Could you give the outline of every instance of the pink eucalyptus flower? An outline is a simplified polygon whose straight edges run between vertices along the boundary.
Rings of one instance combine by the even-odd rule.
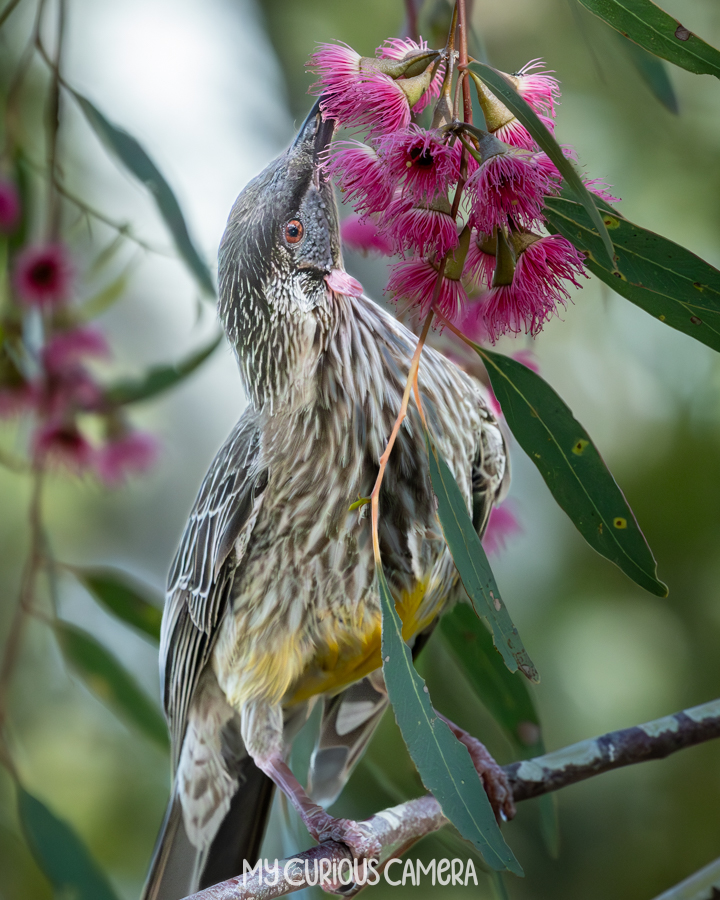
[[[485,235],[474,235],[469,247],[466,264],[466,273],[480,286],[489,288],[492,283],[496,263],[495,254],[482,249],[478,241],[484,239]]]
[[[550,178],[536,160],[538,155],[516,151],[493,155],[488,158],[468,180],[466,190],[473,200],[472,215],[473,221],[479,232],[491,233],[496,226],[506,226],[509,218],[515,225],[530,229],[542,218],[544,196],[550,188]]]
[[[57,305],[68,299],[72,280],[72,271],[69,256],[64,246],[60,244],[46,244],[48,245],[26,247],[17,257],[14,273],[14,285],[20,300],[27,304],[36,306]]]
[[[589,191],[608,203],[613,204],[621,202],[620,198],[614,196],[609,190],[612,186],[607,184],[603,179],[587,179],[583,176],[582,180]]]
[[[589,191],[609,203],[621,202],[619,198],[613,196],[609,191],[610,186],[603,179],[590,179],[587,174],[581,171],[580,176],[583,182]],[[557,191],[562,183],[562,177],[558,169],[545,153],[538,153],[537,158],[538,163],[546,174]],[[566,145],[561,145],[562,152],[566,158],[577,165],[578,161],[577,152],[573,147]]]
[[[152,435],[143,432],[133,431],[112,439],[97,451],[94,458],[94,463],[97,474],[106,485],[113,486],[120,484],[131,474],[139,474],[147,471],[156,461],[159,450],[158,442]]]
[[[56,373],[69,367],[74,367],[85,357],[107,358],[110,353],[108,344],[104,336],[98,329],[90,327],[80,327],[75,329],[55,334],[48,342],[43,350],[43,361],[47,370]]]
[[[468,338],[476,343],[485,343],[489,341],[489,336],[483,315],[482,303],[470,301],[465,307],[455,323],[460,331]]]
[[[362,218],[354,213],[347,217],[341,222],[340,231],[343,245],[366,255],[376,253],[386,256],[393,255],[393,247],[385,236],[380,233],[374,218]]]
[[[377,141],[378,152],[385,165],[388,180],[393,184],[402,184],[403,195],[422,201],[430,201],[438,195],[445,195],[450,184],[457,180],[459,173],[459,157],[443,140],[441,133],[435,130],[429,131],[411,124],[406,130],[393,132],[384,136]]]
[[[430,309],[438,278],[438,272],[427,259],[418,258],[397,263],[392,268],[386,291],[394,295],[393,299],[397,301],[405,299],[408,306],[416,309],[420,317],[425,317]],[[459,316],[467,301],[467,296],[460,281],[442,277],[440,290],[436,304],[441,313],[449,319],[454,320]]]
[[[325,117],[336,119],[338,123],[347,127],[367,126],[373,134],[407,127],[410,121],[410,107],[406,93],[396,80],[378,70],[372,59],[362,57],[346,44],[320,44],[307,65],[319,75],[318,81],[310,88],[311,92],[321,95],[321,111]]]
[[[11,233],[19,221],[21,208],[19,194],[15,185],[10,181],[3,179],[0,182],[0,233]]]
[[[538,114],[545,114],[554,118],[556,113],[555,105],[559,103],[561,94],[558,80],[548,71],[536,72],[532,70],[544,67],[545,63],[540,59],[530,60],[519,72],[511,76],[517,90],[520,95],[534,110]]]
[[[522,529],[516,517],[509,507],[508,501],[498,506],[492,507],[489,518],[486,531],[482,540],[483,548],[488,555],[497,555],[504,550],[508,539],[513,535],[519,533]]]
[[[570,297],[565,282],[569,281],[577,287],[581,286],[577,279],[581,276],[586,276],[583,257],[568,240],[558,234],[539,238],[519,252],[512,284],[493,288],[485,295],[483,303],[483,316],[492,342],[507,332],[518,333],[524,331],[535,337],[552,315],[557,313],[558,304],[565,306]]]
[[[78,473],[87,469],[91,466],[93,459],[93,449],[74,423],[52,421],[43,425],[35,432],[32,443],[34,456],[39,461],[53,462]]]
[[[388,182],[383,164],[375,150],[368,145],[356,141],[334,142],[323,162],[323,166],[328,175],[334,178],[343,195],[343,202],[352,202],[357,212],[362,215],[384,210],[392,199],[393,189]]]
[[[391,203],[386,211],[381,228],[398,251],[408,250],[415,251],[419,256],[433,251],[439,258],[458,245],[457,224],[450,214],[444,210],[415,206],[411,200],[400,198]]]
[[[324,277],[327,284],[333,292],[353,297],[357,297],[361,296],[363,292],[363,288],[359,281],[358,281],[342,269],[336,268]]]
[[[531,349],[521,349],[511,354],[512,358],[519,362],[526,367],[535,373],[539,375],[540,368],[535,355]]]
[[[414,54],[428,50],[427,42],[420,37],[419,44],[409,38],[403,39],[395,38],[386,40],[383,46],[377,49],[376,54],[379,58],[403,60],[410,54]],[[432,102],[439,97],[445,73],[445,62],[439,65],[438,70],[432,80],[430,86],[417,103],[413,106],[412,111],[419,114]]]

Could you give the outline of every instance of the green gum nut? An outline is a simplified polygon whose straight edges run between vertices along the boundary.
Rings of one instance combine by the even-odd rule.
[[[445,265],[444,276],[451,280],[459,281],[462,275],[470,243],[471,232],[470,227],[466,224],[461,233],[459,239],[459,243],[452,254],[448,254]]]

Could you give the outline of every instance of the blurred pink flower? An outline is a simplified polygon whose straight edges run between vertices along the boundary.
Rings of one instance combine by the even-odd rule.
[[[509,537],[523,531],[507,501],[499,506],[494,506],[491,510],[486,531],[482,540],[483,547],[487,555],[497,555],[504,550]]]
[[[93,449],[74,423],[50,421],[40,426],[33,436],[32,445],[35,459],[40,462],[49,462],[61,465],[77,473],[81,472],[89,468],[93,461]]]
[[[46,369],[51,372],[58,372],[70,366],[75,366],[81,359],[88,357],[107,358],[110,353],[109,346],[103,334],[97,328],[86,326],[62,332],[56,333],[48,342],[43,350],[43,359]]]
[[[37,404],[38,394],[35,385],[28,383],[18,383],[20,384],[0,388],[0,419],[9,419],[27,412],[35,408]]]
[[[112,486],[120,484],[131,474],[139,474],[147,471],[156,461],[159,451],[159,444],[155,437],[145,432],[133,431],[111,440],[96,451],[94,458],[94,464],[96,472],[105,485]]]
[[[393,248],[387,238],[379,232],[374,218],[362,218],[353,212],[341,222],[340,229],[341,237],[344,245],[363,254],[376,253],[387,256],[393,254]]]
[[[18,191],[14,183],[5,179],[0,179],[0,233],[8,233],[12,231],[19,221],[21,209],[20,198]]]
[[[393,299],[397,301],[404,299],[408,301],[408,306],[415,308],[421,317],[426,316],[430,309],[438,277],[438,270],[426,259],[418,258],[397,263],[392,268],[386,291],[394,295]],[[437,302],[437,307],[444,316],[453,321],[458,317],[467,302],[467,296],[460,281],[443,277]]]
[[[14,286],[21,301],[33,306],[56,305],[68,299],[72,280],[72,269],[67,249],[61,244],[56,243],[37,246],[28,246],[21,251],[16,260],[14,274]]]

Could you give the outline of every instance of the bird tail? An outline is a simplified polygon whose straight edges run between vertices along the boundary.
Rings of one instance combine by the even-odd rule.
[[[210,844],[205,848],[199,850],[189,839],[184,824],[181,804],[176,792],[172,795],[158,838],[141,900],[180,900],[195,892],[243,873],[244,861],[254,867],[259,856],[272,801],[274,786],[271,780],[257,768],[249,755],[238,762],[238,787],[231,800],[229,809]]]

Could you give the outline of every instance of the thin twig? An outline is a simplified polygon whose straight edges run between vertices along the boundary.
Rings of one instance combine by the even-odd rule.
[[[22,0],[11,0],[0,13],[0,29],[12,13]]]
[[[559,789],[617,768],[653,759],[661,759],[681,749],[720,737],[720,699],[651,722],[584,741],[546,755],[504,766],[516,802]],[[327,841],[310,850],[298,854],[246,877],[242,875],[196,893],[185,900],[268,900],[308,887],[305,871],[312,875],[315,871],[315,861],[326,860],[325,869],[330,873],[333,861],[337,866],[350,855],[342,844]],[[439,804],[430,794],[373,815],[363,825],[380,842],[380,869],[392,859],[400,856],[419,839],[447,824]],[[360,889],[357,884],[343,891],[344,896],[351,896]]]
[[[51,240],[56,240],[60,229],[61,206],[56,188],[58,165],[58,144],[61,121],[60,111],[61,97],[61,66],[64,41],[66,16],[66,0],[58,0],[57,40],[55,58],[50,62],[52,74],[48,104],[48,235]],[[36,38],[36,48],[41,49],[41,40],[39,33]]]
[[[405,0],[405,4],[407,20],[407,36],[415,42],[419,42],[418,13],[416,6],[416,0]]]

